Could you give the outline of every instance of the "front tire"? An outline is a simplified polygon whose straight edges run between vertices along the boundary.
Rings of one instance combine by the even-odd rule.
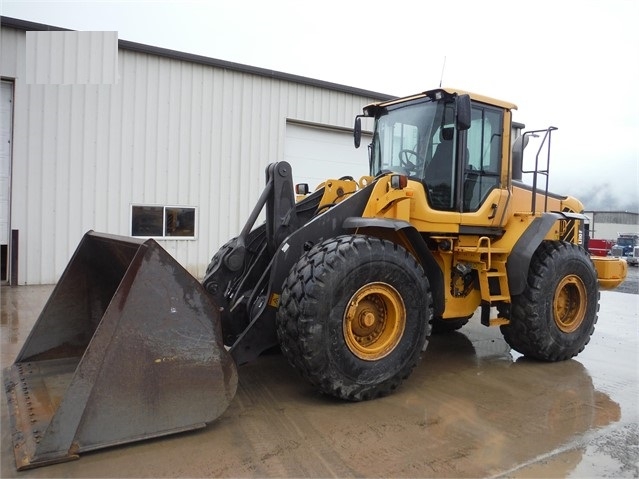
[[[321,392],[343,399],[356,401],[370,399],[391,393],[410,374],[418,362],[425,345],[432,317],[432,299],[428,281],[421,266],[407,250],[389,241],[360,235],[347,235],[330,239],[316,245],[302,257],[292,269],[284,285],[277,317],[278,335],[282,351],[292,365]]]
[[[506,341],[515,350],[529,357],[547,361],[558,361],[572,358],[582,351],[593,333],[599,307],[599,291],[596,271],[586,251],[576,244],[556,241],[543,241],[533,256],[528,274],[527,289],[520,295],[513,297],[510,312],[510,324],[500,327]]]

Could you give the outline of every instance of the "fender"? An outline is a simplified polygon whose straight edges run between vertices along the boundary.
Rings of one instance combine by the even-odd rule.
[[[539,217],[534,219],[528,228],[515,244],[507,261],[506,267],[508,275],[508,283],[511,296],[522,294],[526,286],[531,259],[538,247],[556,222],[562,220],[582,220],[582,225],[587,218],[585,215],[574,213],[551,212],[549,213],[544,213]]]
[[[444,288],[443,273],[423,238],[413,225],[406,221],[394,219],[355,217],[349,217],[344,220],[343,229],[378,228],[383,228],[403,233],[406,237],[417,256],[418,260],[424,269],[429,280],[434,303],[434,316],[442,316],[444,309]]]

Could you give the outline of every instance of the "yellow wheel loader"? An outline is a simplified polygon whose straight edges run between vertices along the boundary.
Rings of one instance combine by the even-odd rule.
[[[521,133],[522,126],[512,121],[513,104],[457,90],[436,89],[405,98],[368,105],[354,122],[355,147],[361,143],[362,117],[374,120],[373,140],[369,147],[370,176],[328,179],[311,193],[307,185],[293,185],[291,166],[283,161],[267,166],[266,186],[242,231],[216,252],[200,284],[154,242],[87,232],[13,366],[4,371],[17,467],[23,469],[76,458],[83,451],[201,427],[223,413],[235,394],[238,365],[249,362],[267,350],[279,346],[291,365],[321,393],[356,402],[390,394],[415,369],[431,333],[460,329],[479,307],[483,325],[500,327],[507,343],[516,351],[542,361],[567,360],[582,351],[592,335],[597,318],[600,288],[614,288],[626,278],[625,261],[587,255],[588,222],[578,199],[549,193],[547,180],[552,128]],[[524,148],[533,137],[540,145],[529,166],[524,160]],[[255,226],[263,209],[266,220]]]

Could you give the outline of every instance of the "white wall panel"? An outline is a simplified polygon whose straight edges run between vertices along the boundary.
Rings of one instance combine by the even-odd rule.
[[[10,211],[10,190],[11,186],[10,181],[12,149],[13,83],[8,81],[2,81],[0,84],[0,245],[9,245],[10,229],[9,213]]]
[[[117,32],[79,31],[26,31],[26,83],[31,84],[53,84],[57,85],[76,84],[112,84],[116,82],[118,76],[117,65],[118,45]]]
[[[25,68],[24,64],[25,56],[20,54],[24,51],[25,35],[19,31],[11,28],[0,27],[0,76],[10,78],[24,77],[24,72]]]
[[[218,247],[240,231],[264,185],[264,172],[268,163],[284,159],[287,119],[350,128],[354,117],[371,98],[205,64],[123,49],[118,53],[118,82],[113,84],[76,84],[54,85],[28,84],[25,79],[25,31],[4,28],[2,32],[2,75],[15,79],[14,157],[13,190],[12,228],[20,231],[19,283],[53,283],[58,279],[84,233],[89,229],[129,236],[131,204],[190,206],[197,208],[197,239],[159,241],[190,272],[201,278],[212,254]]]

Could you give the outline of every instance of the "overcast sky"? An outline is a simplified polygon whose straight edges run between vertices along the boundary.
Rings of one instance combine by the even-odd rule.
[[[441,85],[464,89],[516,103],[519,108],[513,116],[530,130],[558,126],[552,140],[550,189],[554,192],[578,196],[589,209],[639,211],[639,0],[539,0],[531,1],[501,0],[335,0],[305,1],[301,0],[71,1],[0,0],[0,15],[76,30],[118,31],[118,38],[333,82],[401,97]]]

